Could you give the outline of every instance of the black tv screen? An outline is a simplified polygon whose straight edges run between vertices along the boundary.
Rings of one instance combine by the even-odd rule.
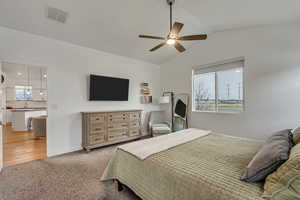
[[[129,79],[116,78],[103,76],[94,75],[90,75],[90,93],[89,97],[90,101],[128,101],[129,80]]]

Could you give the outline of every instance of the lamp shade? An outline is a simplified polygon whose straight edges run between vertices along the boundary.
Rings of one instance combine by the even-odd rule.
[[[170,97],[168,96],[162,96],[161,98],[160,96],[159,103],[162,104],[166,104],[170,103]]]

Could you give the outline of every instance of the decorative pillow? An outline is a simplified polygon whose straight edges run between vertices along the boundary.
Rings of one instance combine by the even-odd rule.
[[[248,165],[245,170],[241,177],[241,181],[252,182],[259,182],[264,180],[267,176],[273,172],[284,162],[289,159],[289,154],[293,144],[292,142],[292,138],[290,130],[283,130],[273,134],[265,143],[263,146],[254,157]]]
[[[269,175],[266,179],[264,186],[264,192],[262,197],[266,199],[279,200],[300,200],[300,143],[293,147],[291,151],[290,158],[283,164],[277,169],[277,171]]]
[[[293,136],[293,140],[295,144],[296,144],[300,143],[300,127],[297,128],[292,131]]]

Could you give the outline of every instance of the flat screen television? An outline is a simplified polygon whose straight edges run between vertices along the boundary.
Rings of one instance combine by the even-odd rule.
[[[95,75],[90,75],[90,85],[89,100],[92,101],[128,101],[129,80],[130,79],[124,79],[120,78],[110,77]]]

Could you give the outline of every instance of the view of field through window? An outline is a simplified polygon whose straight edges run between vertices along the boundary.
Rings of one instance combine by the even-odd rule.
[[[193,77],[193,108],[195,111],[212,112],[242,112],[244,107],[244,98],[243,73],[243,69],[242,67],[236,68],[225,70],[200,74],[195,74]]]

